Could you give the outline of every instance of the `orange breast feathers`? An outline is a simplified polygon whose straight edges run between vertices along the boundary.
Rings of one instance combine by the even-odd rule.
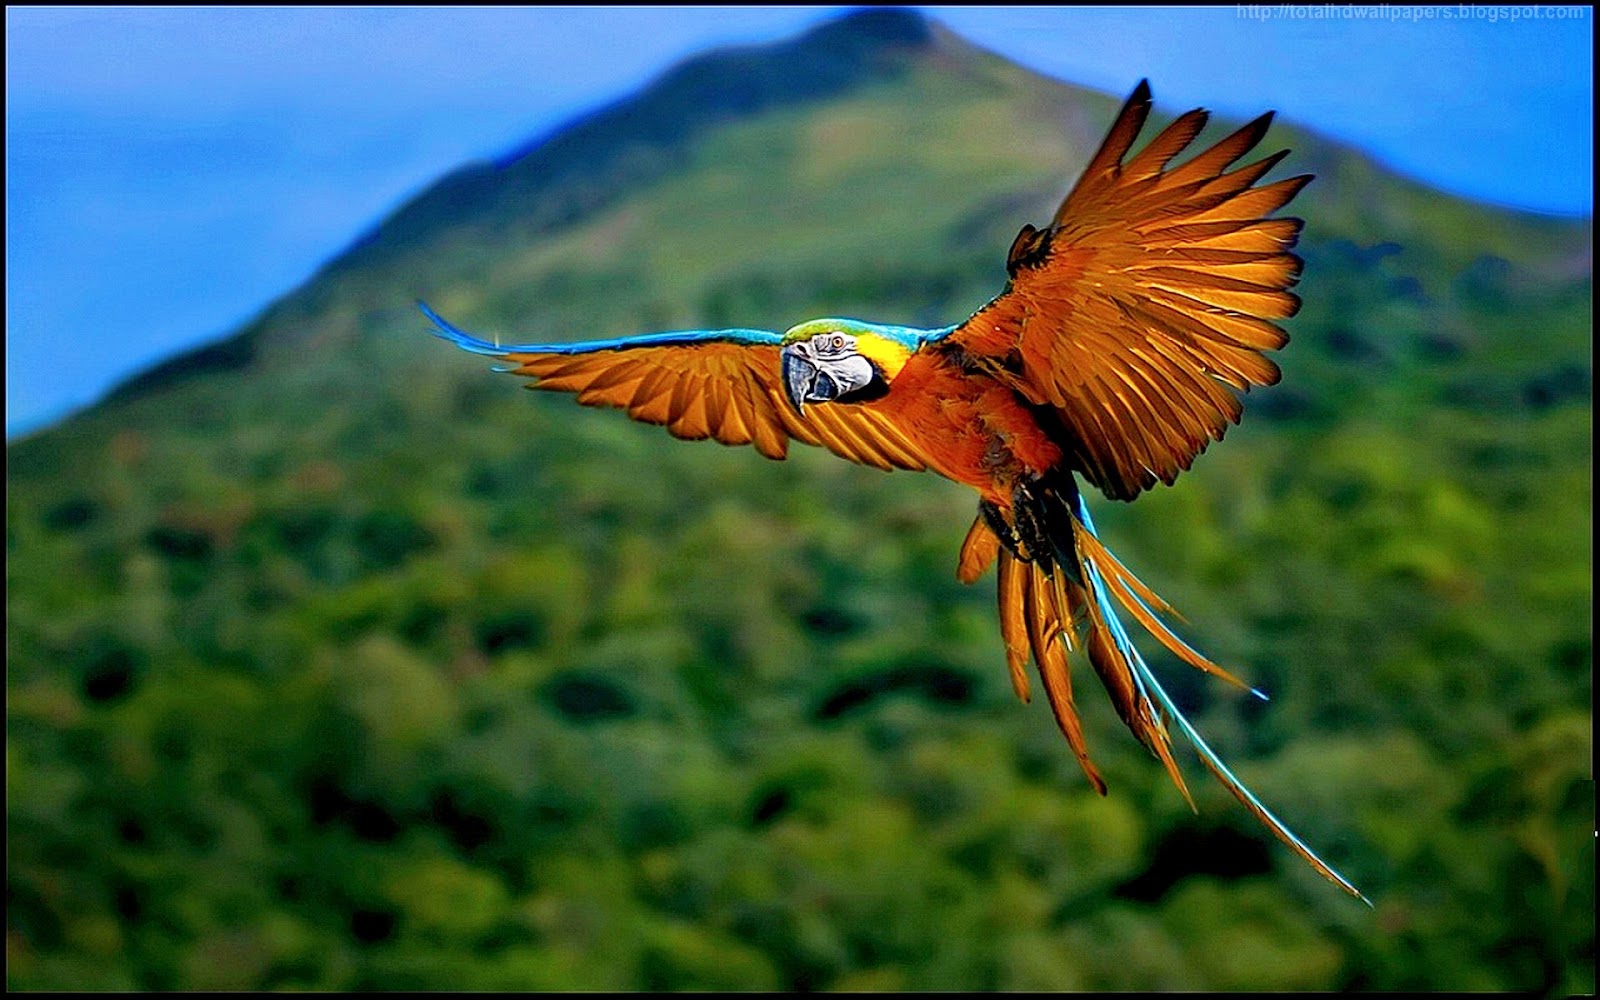
[[[991,379],[965,371],[937,352],[926,351],[913,355],[894,378],[888,395],[864,405],[888,417],[916,444],[930,467],[945,477],[977,489],[986,500],[1009,509],[1013,484],[1025,474],[1046,472],[1061,462],[1062,450],[1051,441],[1014,391]]]

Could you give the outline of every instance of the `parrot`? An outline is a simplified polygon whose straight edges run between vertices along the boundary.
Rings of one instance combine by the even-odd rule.
[[[1233,166],[1263,140],[1275,114],[1269,111],[1174,167],[1210,120],[1205,108],[1181,114],[1130,157],[1153,106],[1147,79],[1126,100],[1101,144],[1046,226],[1023,225],[1006,255],[1007,282],[1001,292],[962,323],[934,330],[832,317],[801,322],[782,333],[759,329],[690,330],[590,341],[505,345],[468,334],[419,301],[439,337],[500,362],[494,370],[532,378],[529,388],[575,393],[579,404],[618,408],[679,438],[749,446],[780,461],[794,440],[879,469],[930,471],[977,491],[977,513],[959,549],[957,577],[968,585],[997,565],[999,631],[1014,693],[1029,702],[1031,661],[1059,728],[1091,785],[1104,796],[1107,785],[1090,757],[1073,693],[1068,654],[1081,650],[1122,721],[1161,764],[1192,810],[1196,806],[1172,751],[1174,728],[1192,746],[1203,766],[1284,844],[1330,882],[1371,906],[1363,894],[1308,847],[1238,779],[1181,711],[1133,642],[1119,608],[1181,661],[1262,698],[1266,697],[1192,647],[1162,619],[1176,611],[1125,567],[1100,540],[1078,479],[1115,500],[1130,501],[1159,482],[1168,485],[1242,416],[1241,393],[1280,381],[1280,367],[1266,355],[1288,343],[1280,322],[1298,312],[1300,218],[1272,217],[1312,180],[1311,174],[1260,183],[1289,150]]]

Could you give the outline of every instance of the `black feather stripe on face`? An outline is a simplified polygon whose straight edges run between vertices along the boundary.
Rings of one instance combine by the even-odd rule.
[[[839,396],[832,401],[838,403],[863,403],[882,398],[888,394],[890,388],[888,383],[874,365],[874,374],[872,379],[867,385]]]

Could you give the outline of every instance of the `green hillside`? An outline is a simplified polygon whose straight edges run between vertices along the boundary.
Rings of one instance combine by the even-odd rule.
[[[1046,219],[1103,133],[1119,100],[1041,79],[905,12],[862,13],[779,47],[713,53],[673,70],[650,88],[511,156],[452,173],[230,339],[154,368],[93,409],[7,447],[7,978],[12,989],[1353,989],[1593,991],[1591,223],[1522,216],[1457,200],[1389,174],[1360,154],[1283,124],[1266,141],[1295,149],[1282,171],[1319,174],[1293,208],[1306,218],[1304,299],[1277,387],[1250,395],[1245,420],[1171,487],[1094,511],[1120,558],[1185,613],[1193,641],[1273,696],[1260,705],[1166,657],[1155,663],[1176,698],[1251,787],[1376,903],[1368,911],[1291,856],[1188,758],[1197,816],[1087,681],[1079,702],[1110,796],[1092,793],[1043,704],[1017,705],[1006,677],[990,577],[963,588],[953,570],[975,498],[936,477],[861,469],[805,447],[780,464],[535,393],[426,335],[419,296],[467,328],[517,339],[572,339],[711,325],[778,327],[820,314],[926,324],[956,322],[1000,288],[1005,250],[1021,223]]]

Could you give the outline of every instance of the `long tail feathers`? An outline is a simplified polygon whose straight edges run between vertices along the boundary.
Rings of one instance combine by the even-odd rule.
[[[1030,641],[1053,713],[1087,777],[1100,794],[1106,794],[1106,784],[1089,757],[1085,738],[1072,696],[1067,652],[1070,647],[1071,615],[1062,598],[1061,591],[1036,564],[1029,564],[1024,579],[1024,601]],[[1061,577],[1058,573],[1053,575],[1058,582]]]
[[[1373,905],[1358,889],[1314,853],[1237,778],[1182,713],[1134,645],[1116,610],[1117,602],[1179,659],[1266,699],[1264,694],[1238,679],[1188,645],[1157,617],[1157,611],[1176,615],[1172,608],[1124,567],[1097,539],[1093,522],[1081,493],[1073,499],[1075,574],[1060,565],[1046,570],[978,537],[988,533],[976,522],[963,549],[960,574],[964,582],[979,575],[998,550],[999,614],[1009,671],[1018,696],[1026,702],[1030,695],[1026,668],[1031,652],[1055,718],[1089,780],[1102,795],[1107,786],[1090,759],[1073,699],[1067,658],[1080,624],[1086,625],[1086,654],[1122,720],[1161,762],[1192,809],[1196,806],[1171,751],[1170,721],[1194,747],[1203,765],[1268,829],[1323,876],[1369,906]]]

